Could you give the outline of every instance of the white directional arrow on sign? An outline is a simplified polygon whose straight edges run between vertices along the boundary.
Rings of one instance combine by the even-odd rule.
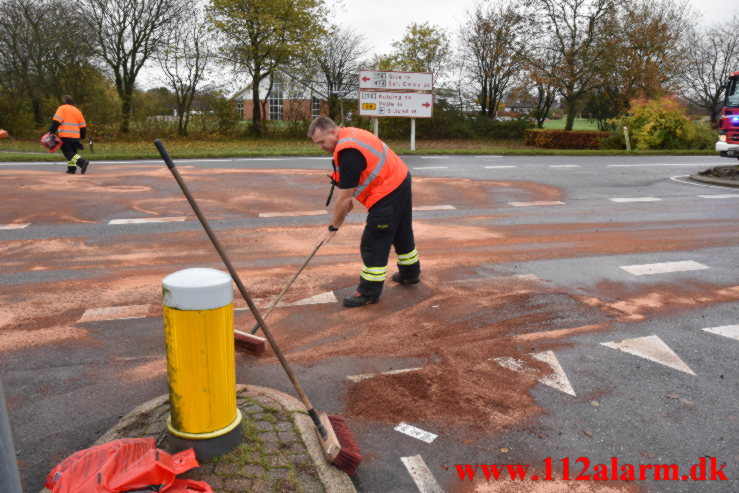
[[[622,351],[669,367],[692,375],[696,375],[657,335],[642,337],[602,343],[600,344],[618,351]]]
[[[552,373],[539,378],[539,382],[550,387],[573,396],[577,396],[556,356],[551,350],[538,353],[530,353],[531,357],[545,363],[552,369]],[[515,372],[533,375],[537,375],[538,371],[526,365],[523,361],[510,357],[491,358],[502,366]]]

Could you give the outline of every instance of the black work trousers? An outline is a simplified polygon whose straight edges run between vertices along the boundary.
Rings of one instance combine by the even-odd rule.
[[[405,179],[394,191],[374,204],[369,210],[360,246],[361,256],[364,263],[357,291],[364,296],[379,297],[382,291],[387,271],[390,249],[392,245],[398,257],[398,266],[400,277],[404,279],[417,278],[420,274],[420,262],[416,253],[412,222],[412,201],[411,176],[409,172]]]
[[[78,138],[61,138],[62,142],[61,150],[66,159],[67,159],[70,166],[74,166],[76,164],[76,160],[73,158],[78,155],[78,150],[83,148]]]

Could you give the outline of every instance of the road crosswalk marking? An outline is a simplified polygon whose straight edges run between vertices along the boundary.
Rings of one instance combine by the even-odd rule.
[[[633,265],[625,266],[620,266],[620,268],[634,275],[648,275],[669,273],[690,271],[697,270],[709,269],[709,267],[703,264],[693,261],[679,261],[675,262],[669,262],[650,264]]]
[[[631,198],[611,198],[607,200],[618,203],[642,202],[648,202],[661,201],[662,199],[655,197],[635,197]]]
[[[364,380],[372,378],[379,375],[392,375],[404,373],[414,371],[421,370],[421,367],[417,367],[413,368],[410,368],[393,370],[382,372],[361,374],[345,377],[349,380],[356,383]]]
[[[509,202],[509,205],[516,207],[542,206],[564,205],[566,203],[559,201],[534,201],[530,202]]]
[[[394,429],[394,430],[430,444],[437,438],[437,435],[413,426],[405,423],[401,421]]]

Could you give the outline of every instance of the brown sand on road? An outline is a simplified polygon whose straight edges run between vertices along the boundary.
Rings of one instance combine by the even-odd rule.
[[[613,322],[635,322],[656,314],[739,301],[739,287],[701,283],[624,285],[610,281],[587,287],[588,297],[576,288],[555,288],[544,280],[511,276],[511,266],[524,261],[685,250],[736,244],[736,233],[724,221],[627,223],[587,223],[496,225],[495,220],[508,200],[563,200],[561,190],[536,183],[427,178],[414,178],[415,205],[451,204],[459,208],[491,210],[478,216],[416,220],[415,229],[423,271],[423,283],[412,288],[387,284],[382,303],[357,310],[344,310],[337,304],[279,308],[270,317],[270,325],[290,360],[304,365],[339,357],[415,358],[426,362],[422,370],[373,378],[351,385],[346,400],[347,414],[382,422],[436,422],[492,432],[519,425],[541,413],[529,391],[537,382],[537,376],[515,373],[489,360],[495,357],[515,357],[545,375],[549,368],[528,354],[564,346],[573,334],[608,330]],[[161,316],[161,281],[166,275],[189,266],[225,269],[202,230],[142,235],[132,226],[129,234],[97,238],[76,237],[1,241],[0,254],[6,272],[72,273],[69,279],[32,281],[0,286],[0,353],[64,340],[93,345],[79,321],[86,309],[150,304],[149,316]],[[106,222],[112,218],[185,216],[194,221],[189,206],[164,166],[105,166],[83,176],[85,187],[60,172],[4,172],[0,179],[4,202],[0,224],[21,223]],[[323,204],[328,188],[322,171],[288,170],[211,170],[182,167],[181,171],[209,220],[256,216],[260,213],[308,209],[305,204]],[[315,226],[284,226],[218,230],[218,236],[254,298],[272,299],[308,253],[322,229]],[[361,266],[358,251],[361,224],[347,224],[331,243],[322,248],[285,298],[288,303],[329,291],[352,292]],[[124,377],[130,380],[160,375],[167,371],[161,360],[143,362]],[[253,364],[276,364],[272,353]],[[248,326],[252,326],[248,314],[239,314]],[[236,306],[244,306],[237,292]]]

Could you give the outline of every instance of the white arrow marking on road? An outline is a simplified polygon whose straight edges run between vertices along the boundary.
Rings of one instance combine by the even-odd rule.
[[[21,229],[25,228],[31,224],[29,223],[20,223],[18,224],[14,224],[0,225],[0,230],[6,230]]]
[[[423,211],[444,210],[453,210],[457,209],[454,206],[450,205],[439,205],[437,206],[423,206],[413,207],[412,210],[415,211]]]
[[[510,205],[517,207],[541,206],[564,205],[566,203],[559,201],[535,201],[533,202],[509,202],[509,206]]]
[[[437,482],[430,470],[420,455],[408,457],[401,457],[401,459],[415,483],[421,493],[443,493],[444,491]]]
[[[701,329],[704,331],[734,339],[739,340],[739,325],[729,325],[725,326],[721,326]]]
[[[392,370],[384,372],[374,373],[361,374],[350,376],[345,377],[355,383],[359,382],[363,380],[369,379],[379,375],[391,375],[420,370],[423,368],[418,367],[416,368],[408,368],[404,369]]]
[[[408,424],[401,422],[394,429],[394,430],[405,434],[409,436],[425,442],[431,444],[437,437],[437,435],[426,431]]]
[[[550,387],[573,396],[577,396],[567,376],[553,351],[545,351],[538,353],[529,353],[533,358],[545,363],[552,369],[552,374],[547,375],[539,378],[539,382]],[[515,372],[538,376],[538,371],[527,366],[523,361],[510,357],[491,358],[502,366]]]
[[[271,212],[259,213],[259,217],[267,218],[274,217],[281,217],[304,216],[309,216],[324,215],[328,214],[327,210],[315,210],[311,211],[303,211],[281,212]]]
[[[171,222],[178,222],[185,221],[186,217],[182,216],[180,217],[172,217],[150,218],[128,219],[117,219],[109,221],[108,225],[129,224],[156,223]]]
[[[144,318],[147,316],[149,309],[149,305],[129,305],[127,306],[120,306],[96,308],[86,310],[78,322],[104,321],[109,320],[116,320],[140,318]]]
[[[696,375],[657,335],[648,336],[602,343],[600,344],[618,351],[622,351],[672,368],[692,375]]]
[[[619,203],[640,202],[648,202],[661,201],[662,199],[654,197],[636,197],[632,198],[610,198],[609,200],[613,202]]]
[[[648,275],[679,272],[698,270],[709,269],[709,267],[703,264],[693,261],[679,261],[677,262],[672,262],[624,266],[620,266],[620,268],[634,275]]]

